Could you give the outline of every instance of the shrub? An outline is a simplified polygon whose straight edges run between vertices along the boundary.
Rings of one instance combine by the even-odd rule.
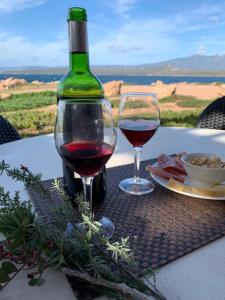
[[[3,116],[5,116],[9,121],[19,132],[22,136],[33,136],[45,133],[53,132],[54,128],[55,118],[55,113],[51,112],[41,112],[35,111],[29,112],[28,110],[25,114],[22,110],[18,112],[8,113],[4,113]]]
[[[204,100],[195,99],[191,100],[185,100],[177,101],[177,103],[176,104],[181,107],[199,108],[203,108],[205,107],[213,101],[211,100]]]
[[[13,94],[11,98],[11,99],[3,101],[0,102],[0,112],[15,111],[26,109],[30,109],[48,106],[49,105],[56,104],[57,100],[56,99],[56,93],[51,91],[45,91],[43,92],[33,93],[29,93]]]

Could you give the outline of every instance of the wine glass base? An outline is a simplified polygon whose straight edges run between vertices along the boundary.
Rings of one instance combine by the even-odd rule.
[[[119,188],[123,191],[129,194],[138,195],[143,195],[151,193],[154,189],[155,188],[154,184],[150,181],[145,179],[140,178],[137,180],[136,180],[133,178],[123,179],[119,184]]]
[[[115,226],[112,221],[108,218],[103,216],[98,222],[102,225],[101,228],[103,234],[105,238],[110,239],[113,235],[115,228]]]

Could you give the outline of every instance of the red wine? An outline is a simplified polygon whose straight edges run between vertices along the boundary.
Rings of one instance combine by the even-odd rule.
[[[93,176],[99,172],[104,166],[111,156],[114,150],[112,146],[108,144],[104,143],[100,144],[94,142],[84,141],[76,141],[71,143],[65,144],[60,147],[60,153],[66,163],[68,163],[73,169],[73,170],[81,176]]]
[[[135,147],[140,147],[144,145],[155,133],[158,127],[154,122],[150,121],[123,121],[119,126],[119,127],[130,143]]]
[[[66,192],[71,198],[72,202],[75,206],[74,199],[79,194],[83,192],[83,184],[81,179],[77,173],[74,173],[73,166],[66,164],[63,159],[62,163],[63,173],[63,178],[64,188]],[[94,177],[92,190],[93,190],[92,202],[93,206],[99,206],[103,203],[105,199],[107,186],[106,177],[106,170],[105,165],[100,172]],[[79,134],[78,136],[74,133],[71,130],[71,126],[70,122],[72,121],[74,125],[72,126],[80,128],[79,133],[82,136],[84,128],[80,124],[79,118],[77,118],[75,113],[67,106],[66,119],[67,121],[64,122],[64,128],[65,132],[71,131],[71,135],[69,136],[69,140],[75,139],[79,139]],[[103,129],[101,124],[98,128],[90,128],[89,132],[90,136],[94,136],[98,131],[98,136],[97,140],[101,145],[103,138]],[[93,104],[92,109],[89,109],[88,113],[89,117],[94,119],[102,115],[102,111],[97,104],[95,108]],[[58,101],[66,99],[58,97]]]

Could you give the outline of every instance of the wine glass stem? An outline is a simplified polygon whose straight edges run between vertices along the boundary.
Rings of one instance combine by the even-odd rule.
[[[139,178],[140,162],[141,156],[141,152],[142,148],[140,147],[134,147],[134,180],[136,184]]]
[[[90,218],[93,219],[94,215],[93,217],[92,206],[92,186],[94,177],[93,176],[91,177],[82,177],[82,181],[84,189],[84,193],[85,199],[89,204],[90,208]]]

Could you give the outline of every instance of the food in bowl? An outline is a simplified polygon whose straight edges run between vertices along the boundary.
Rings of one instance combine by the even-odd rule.
[[[195,157],[191,158],[188,162],[193,165],[209,168],[225,168],[225,163],[220,157],[216,156],[209,157],[205,156],[201,157]]]
[[[224,159],[215,154],[205,153],[194,153],[190,154],[186,154],[180,158],[186,171],[191,181],[197,186],[211,186],[219,184],[225,180],[225,163]]]

